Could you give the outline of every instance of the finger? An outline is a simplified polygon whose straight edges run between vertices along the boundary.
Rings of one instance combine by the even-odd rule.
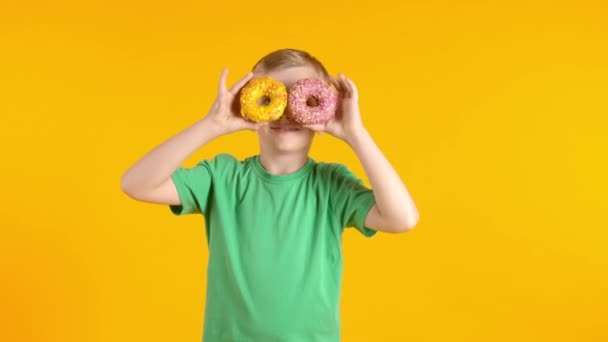
[[[242,116],[240,116],[240,119],[242,119],[247,127],[247,128],[251,128],[256,130],[268,123],[264,121],[260,122],[252,121],[252,120]]]
[[[319,124],[313,124],[309,125],[302,125],[302,127],[307,128],[321,134],[324,132],[325,125]]]
[[[330,75],[330,80],[331,84],[333,84],[337,91],[340,93],[342,92],[341,87],[338,81],[335,77],[331,76]]]
[[[332,75],[329,75],[329,80],[332,84],[336,85],[338,82],[336,78]]]
[[[237,82],[230,88],[230,93],[234,95],[236,95],[243,86],[253,77],[253,73],[251,72],[249,72],[242,78]]]
[[[341,84],[340,83],[335,77],[331,76],[330,80],[332,83],[335,89],[336,91],[337,89],[337,95],[339,100],[345,97],[344,90]]]
[[[220,76],[220,80],[218,86],[218,93],[220,94],[225,92],[226,90],[226,80],[228,72],[228,68],[224,67]]]
[[[341,83],[346,93],[350,96],[352,95],[351,89],[348,83],[347,77],[343,74],[341,74]]]
[[[356,86],[353,81],[349,78],[345,76],[345,80],[350,92],[351,93],[353,97],[358,98],[358,90]]]
[[[338,76],[339,81],[344,94],[345,94],[346,97],[350,97],[351,95],[350,91],[346,82],[344,74],[340,73]]]
[[[255,128],[256,131],[268,125],[268,122],[259,122],[254,124]]]
[[[246,128],[253,131],[258,131],[263,125],[264,124],[260,123],[248,122]]]

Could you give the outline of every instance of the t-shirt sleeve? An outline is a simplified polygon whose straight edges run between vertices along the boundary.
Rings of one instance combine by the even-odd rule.
[[[337,169],[332,180],[332,192],[331,192],[333,208],[337,213],[343,227],[351,227],[355,228],[366,237],[370,237],[376,234],[378,231],[365,226],[365,221],[370,210],[376,202],[374,194],[372,190],[363,185],[363,181],[342,165],[336,164]]]
[[[187,168],[181,167],[175,170],[171,176],[181,201],[181,205],[169,205],[171,212],[176,215],[197,214],[205,214],[209,200],[214,188],[214,180],[218,179],[220,175],[227,168],[234,157],[226,154],[221,154],[210,160],[203,160],[193,167]]]

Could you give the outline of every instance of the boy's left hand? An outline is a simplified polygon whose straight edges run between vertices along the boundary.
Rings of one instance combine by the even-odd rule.
[[[321,134],[326,132],[338,138],[347,142],[350,138],[355,136],[364,129],[360,113],[358,101],[358,91],[353,81],[342,74],[339,74],[337,79],[331,76],[331,80],[339,93],[335,117],[325,124],[305,125],[303,126]]]

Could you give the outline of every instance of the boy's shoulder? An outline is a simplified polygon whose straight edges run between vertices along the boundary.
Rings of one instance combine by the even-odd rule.
[[[199,160],[197,164],[199,166],[206,165],[211,167],[216,170],[220,169],[233,168],[244,162],[233,155],[229,153],[220,153],[213,156],[214,157],[209,157]]]
[[[233,155],[232,154],[223,152],[223,153],[216,154],[215,156],[211,158],[210,162],[223,163],[238,163],[240,162],[238,158],[237,158]],[[204,162],[204,159],[203,161],[200,162]]]
[[[329,161],[322,161],[316,162],[315,160],[315,167],[326,172],[335,173],[340,174],[351,173],[351,172],[347,165],[341,163]]]

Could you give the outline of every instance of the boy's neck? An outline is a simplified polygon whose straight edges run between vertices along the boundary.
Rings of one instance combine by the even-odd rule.
[[[305,152],[274,153],[265,153],[261,150],[259,159],[264,169],[270,174],[277,175],[289,174],[295,172],[304,167],[308,159],[308,154]]]

